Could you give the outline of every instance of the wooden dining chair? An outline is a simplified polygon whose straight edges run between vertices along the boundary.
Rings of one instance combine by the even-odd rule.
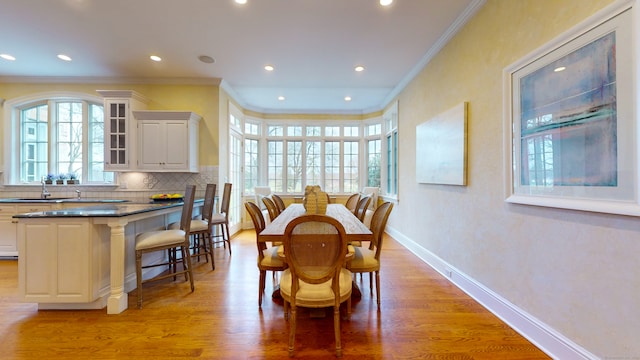
[[[303,215],[293,219],[286,227],[283,242],[284,256],[289,267],[283,272],[280,283],[280,292],[284,300],[285,318],[289,320],[289,355],[293,357],[297,317],[297,307],[321,308],[333,306],[334,322],[334,331],[336,347],[336,355],[341,357],[342,351],[340,333],[340,304],[347,301],[347,317],[350,317],[352,285],[351,272],[344,267],[347,260],[347,244],[345,230],[339,221],[329,216],[316,215]],[[289,317],[289,307],[291,313]]]
[[[350,210],[351,212],[355,212],[355,210],[359,201],[360,197],[360,194],[358,193],[354,193],[348,198],[345,204],[346,208]]]
[[[272,221],[281,213],[275,203],[271,198],[267,197],[263,197],[262,200],[268,211],[271,222]]]
[[[220,209],[219,213],[212,215],[211,224],[212,228],[216,226],[220,226],[220,233],[212,235],[213,243],[217,243],[222,242],[225,248],[228,244],[229,254],[231,256],[231,249],[229,229],[228,223],[229,221],[229,214],[230,200],[232,187],[232,183],[225,183],[224,188]],[[217,238],[221,238],[221,240],[216,241]]]
[[[362,247],[354,247],[355,253],[348,267],[353,274],[361,273],[369,273],[370,287],[371,294],[373,292],[373,272],[375,272],[376,284],[376,296],[378,309],[380,309],[380,279],[379,275],[380,269],[380,258],[382,247],[385,227],[393,206],[392,202],[385,202],[376,209],[373,215],[370,229],[373,234],[372,239],[368,248]]]
[[[359,200],[355,210],[354,214],[360,221],[364,223],[364,219],[366,214],[366,211],[369,206],[370,200],[371,202],[371,197],[367,196],[363,196]]]
[[[282,213],[285,209],[286,207],[282,198],[279,196],[275,194],[272,194],[271,197],[279,213]]]
[[[192,216],[195,192],[195,185],[188,185],[185,191],[184,202],[181,215],[180,228],[176,229],[163,230],[144,232],[137,235],[135,239],[136,272],[137,288],[137,302],[138,308],[142,308],[142,284],[147,282],[160,280],[170,277],[176,278],[176,275],[185,274],[185,279],[190,281],[191,292],[195,291],[194,284],[189,247],[190,247],[190,228]],[[145,253],[168,250],[169,257],[167,262],[142,265],[142,255]],[[168,266],[172,271],[157,276],[149,279],[143,280],[142,275],[142,269],[152,268],[159,266]],[[181,252],[181,258],[174,255],[178,248]],[[177,266],[181,262],[183,270],[178,273]]]
[[[287,265],[282,258],[278,257],[278,247],[276,246],[267,247],[267,243],[259,241],[259,234],[265,227],[265,220],[259,207],[254,202],[245,202],[245,207],[253,222],[256,234],[256,241],[258,252],[257,265],[260,272],[259,285],[259,307],[261,308],[262,301],[265,288],[266,278],[267,271],[277,272],[278,271],[284,271],[287,267]]]

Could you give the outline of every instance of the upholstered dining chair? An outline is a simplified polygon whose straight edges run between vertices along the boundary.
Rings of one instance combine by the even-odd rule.
[[[366,214],[366,211],[369,206],[370,200],[371,202],[371,197],[367,196],[362,196],[364,197],[361,197],[355,209],[354,214],[361,222],[364,222],[364,218]]]
[[[358,193],[354,193],[348,198],[345,204],[346,208],[350,210],[351,212],[355,212],[355,210],[359,201],[360,197],[360,194]]]
[[[256,241],[258,252],[257,265],[260,272],[259,285],[259,307],[261,308],[262,301],[265,288],[266,278],[267,271],[284,271],[287,267],[287,265],[282,258],[278,256],[278,246],[267,247],[267,243],[258,241],[258,237],[260,233],[265,227],[265,220],[259,207],[254,202],[245,202],[245,207],[253,222],[256,234]]]
[[[205,189],[204,202],[200,219],[192,219],[190,229],[190,233],[192,256],[192,262],[194,257],[196,257],[199,263],[201,255],[205,257],[205,261],[209,263],[209,256],[211,259],[212,270],[215,270],[215,265],[213,251],[211,219],[213,214],[215,200],[216,184],[207,184]],[[180,229],[180,222],[170,224],[169,229]]]
[[[355,252],[353,258],[350,262],[348,267],[353,274],[361,273],[369,273],[370,281],[370,290],[373,294],[373,272],[375,272],[376,284],[376,296],[378,309],[380,309],[380,279],[379,275],[380,269],[380,258],[383,241],[383,236],[387,221],[394,205],[389,202],[385,202],[376,209],[373,215],[370,229],[373,234],[372,240],[368,248],[360,247],[354,247]]]
[[[272,194],[271,197],[279,213],[282,213],[285,209],[286,207],[282,198],[279,196],[275,194]]]
[[[341,357],[342,351],[340,333],[340,304],[347,301],[347,317],[350,317],[352,284],[351,273],[344,266],[347,261],[347,245],[344,227],[334,218],[328,216],[315,214],[299,216],[290,221],[285,230],[283,242],[284,256],[289,268],[283,272],[280,282],[280,292],[284,300],[285,318],[289,320],[289,356],[293,356],[297,317],[297,307],[321,308],[333,306],[336,355]],[[289,307],[291,313],[289,317]]]
[[[271,198],[267,197],[263,197],[262,200],[268,211],[271,222],[272,221],[281,213],[275,203]]]
[[[220,226],[220,233],[212,235],[213,243],[217,243],[222,242],[225,248],[228,244],[229,254],[231,256],[231,249],[229,229],[228,223],[229,219],[229,212],[232,184],[230,183],[225,183],[219,213],[213,214],[210,222],[212,229],[216,226]],[[218,238],[221,238],[221,240],[214,240]]]
[[[138,308],[142,308],[142,284],[147,282],[160,280],[170,277],[176,278],[176,275],[185,274],[185,279],[190,281],[191,292],[195,289],[194,284],[189,247],[190,247],[190,227],[193,209],[195,190],[195,185],[188,185],[185,190],[184,201],[179,229],[151,231],[138,234],[135,239],[136,272],[137,286],[137,302]],[[145,253],[168,250],[169,255],[168,261],[158,264],[142,265],[142,255]],[[172,271],[168,273],[144,280],[142,277],[142,269],[168,265]],[[183,270],[178,272],[177,267],[177,263],[182,263]],[[178,248],[181,252],[181,257],[174,256]]]

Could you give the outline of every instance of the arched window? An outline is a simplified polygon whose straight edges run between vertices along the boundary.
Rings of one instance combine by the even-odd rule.
[[[80,184],[101,184],[114,182],[114,172],[104,172],[104,119],[102,98],[84,94],[68,93],[45,93],[7,101],[6,106],[5,120],[9,125],[5,134],[5,164],[7,169],[5,180],[8,184],[22,184],[39,183],[43,178],[48,176],[69,178],[74,177],[80,180]]]

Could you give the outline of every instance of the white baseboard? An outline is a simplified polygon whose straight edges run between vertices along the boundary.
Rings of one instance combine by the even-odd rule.
[[[583,348],[544,323],[508,301],[499,295],[449,264],[445,261],[388,225],[385,231],[402,245],[446,278],[527,339],[548,355],[555,359],[573,359],[587,360],[598,359],[598,357]]]

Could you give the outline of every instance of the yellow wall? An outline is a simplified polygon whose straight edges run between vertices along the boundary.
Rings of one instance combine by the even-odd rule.
[[[390,218],[390,226],[398,231],[398,237],[418,245],[586,349],[600,357],[631,356],[640,357],[637,337],[640,332],[640,313],[637,309],[640,289],[640,269],[637,258],[640,253],[640,223],[637,218],[505,203],[503,133],[503,69],[614,1],[610,0],[488,0],[484,6],[399,95],[400,178],[399,201]],[[415,126],[464,101],[469,101],[468,134],[468,187],[418,184],[415,179]]]
[[[640,253],[640,221],[630,217],[509,204],[504,202],[504,184],[502,133],[502,72],[504,68],[607,5],[614,0],[488,0],[483,7],[406,88],[399,96],[400,175],[399,198],[388,224],[400,240],[414,243],[448,263],[474,281],[528,313],[570,340],[599,357],[640,357],[640,346],[636,340],[640,330],[640,313],[637,309],[640,287],[640,269],[637,258]],[[133,89],[151,99],[150,108],[191,110],[202,115],[200,156],[202,165],[219,165],[221,175],[226,170],[226,135],[217,141],[227,128],[228,111],[227,102],[233,101],[225,91],[213,85],[12,84],[0,84],[0,98],[8,99],[42,91],[60,90],[79,91],[94,94],[96,89]],[[415,126],[463,101],[469,101],[468,146],[468,187],[417,184],[415,180]],[[287,116],[270,115],[266,118],[283,118]]]
[[[0,83],[0,97],[8,101],[14,98],[31,95],[42,92],[63,91],[79,92],[100,97],[96,90],[109,89],[134,90],[150,100],[147,106],[149,110],[177,110],[192,111],[204,117],[200,122],[200,148],[199,157],[200,165],[208,165],[213,166],[218,165],[218,140],[219,136],[218,121],[218,95],[219,89],[217,85],[188,85],[166,84],[82,84],[60,83]],[[0,111],[0,118],[3,122],[4,111]]]

